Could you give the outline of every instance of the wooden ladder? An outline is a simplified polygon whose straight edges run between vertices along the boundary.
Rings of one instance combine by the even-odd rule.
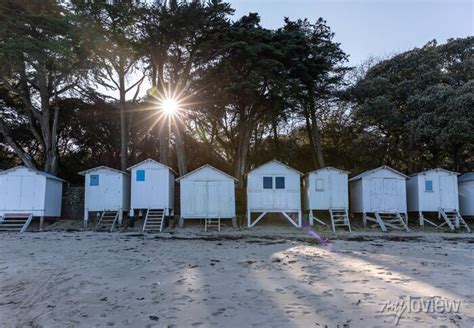
[[[6,213],[0,221],[0,231],[9,232],[18,232],[22,233],[26,231],[31,222],[33,218],[33,213]]]
[[[331,223],[333,232],[335,232],[337,226],[344,226],[348,228],[351,233],[351,229],[349,217],[347,208],[330,208],[329,212],[330,212]]]
[[[218,218],[206,218],[205,221],[205,230],[207,233],[208,229],[208,228],[217,227],[217,229],[220,233],[221,223],[221,219],[220,217]]]
[[[165,209],[148,209],[147,212],[144,223],[143,228],[143,232],[150,232],[155,231],[162,232],[164,223]]]
[[[101,215],[99,220],[95,228],[95,231],[107,231],[112,232],[114,229],[119,217],[119,211],[103,211]]]
[[[446,221],[440,225],[438,226],[441,227],[445,225],[446,225],[453,231],[463,226],[467,232],[471,232],[470,228],[462,217],[457,210],[452,210],[440,209],[440,214],[442,218]]]
[[[382,231],[386,232],[387,231],[387,227],[397,230],[404,230],[409,231],[409,229],[405,220],[399,212],[375,212],[376,221],[379,225],[382,230]]]

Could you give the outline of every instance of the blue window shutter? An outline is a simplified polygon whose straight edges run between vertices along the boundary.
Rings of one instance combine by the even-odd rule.
[[[90,186],[99,186],[99,175],[90,175]]]
[[[136,173],[136,181],[145,181],[145,170],[137,170]]]
[[[425,180],[425,191],[433,191],[433,181],[431,180]]]
[[[266,189],[272,189],[273,187],[273,181],[272,177],[263,177],[263,188]]]
[[[278,189],[285,189],[285,177],[276,177],[275,180],[275,188]]]

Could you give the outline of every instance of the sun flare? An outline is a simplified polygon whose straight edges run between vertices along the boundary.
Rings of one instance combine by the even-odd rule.
[[[160,108],[166,115],[172,116],[176,114],[178,112],[179,108],[179,104],[177,100],[172,98],[166,98],[161,101]]]

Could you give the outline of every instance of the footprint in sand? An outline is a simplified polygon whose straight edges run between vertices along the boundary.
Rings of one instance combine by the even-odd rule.
[[[212,313],[213,316],[217,316],[225,312],[226,310],[226,308],[219,308],[218,310]]]

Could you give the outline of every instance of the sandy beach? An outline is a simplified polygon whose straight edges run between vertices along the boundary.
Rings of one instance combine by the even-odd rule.
[[[386,238],[389,234],[352,235],[352,240],[331,240],[322,244],[300,230],[280,237],[276,234],[269,236],[257,229],[255,235],[236,233],[229,229],[220,233],[203,234],[191,229],[182,229],[182,233],[147,235],[135,233],[51,232],[16,234],[2,234],[0,240],[0,326],[5,327],[297,327],[395,327],[397,312],[386,305],[411,298],[425,300],[435,298],[461,302],[458,313],[433,313],[406,311],[400,316],[399,327],[472,327],[474,323],[474,238],[467,235],[429,234],[407,238]]]

